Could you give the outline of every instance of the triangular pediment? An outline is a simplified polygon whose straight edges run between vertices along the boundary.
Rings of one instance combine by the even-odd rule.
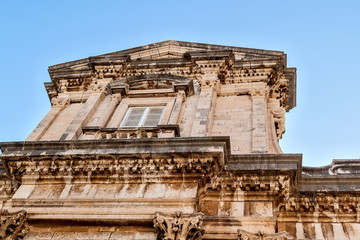
[[[284,57],[284,52],[258,49],[236,47],[210,44],[198,43],[169,40],[166,41],[150,44],[133,48],[115,52],[96,56],[60,64],[49,67],[49,71],[52,71],[68,69],[70,71],[74,71],[90,69],[92,64],[115,64],[124,62],[130,60],[130,61],[154,59],[162,59],[183,58],[185,53],[189,53],[193,59],[203,56],[225,56],[223,55],[233,56],[235,61],[249,61],[271,59]]]

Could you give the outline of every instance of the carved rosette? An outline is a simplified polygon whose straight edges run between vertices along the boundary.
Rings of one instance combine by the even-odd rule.
[[[289,238],[286,232],[283,232],[271,234],[266,234],[261,231],[260,231],[257,233],[256,234],[248,232],[244,230],[238,229],[238,240],[285,240],[289,239]]]
[[[156,211],[156,215],[154,219],[154,227],[158,230],[158,234],[157,239],[160,240],[201,240],[205,230],[202,229],[202,222],[203,214],[199,213],[188,215],[183,215],[180,210],[173,215],[164,214]]]
[[[6,210],[1,210],[1,218],[0,222],[1,226],[0,229],[0,239],[13,240],[24,239],[28,231],[27,215],[25,211],[23,210],[17,212],[11,213],[10,213]]]

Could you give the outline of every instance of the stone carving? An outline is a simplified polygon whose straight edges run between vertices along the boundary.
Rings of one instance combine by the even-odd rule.
[[[288,212],[313,213],[320,212],[337,213],[335,214],[344,213],[355,213],[359,212],[360,199],[356,195],[346,194],[335,196],[331,194],[318,193],[314,196],[310,197],[311,196],[302,195],[291,197],[285,202],[280,204],[280,212]]]
[[[201,184],[198,186],[202,187],[200,195],[204,195],[211,191],[220,191],[233,192],[237,191],[239,193],[243,192],[244,193],[251,194],[259,192],[265,192],[269,195],[276,196],[277,201],[282,201],[289,198],[289,192],[291,177],[287,175],[280,175],[276,177],[254,175],[250,175],[241,173],[236,173],[234,171],[232,175],[223,173],[222,176],[213,177],[209,183]],[[240,174],[243,176],[234,176],[234,174]]]
[[[280,107],[276,107],[272,109],[271,112],[273,114],[275,126],[277,137],[279,140],[282,136],[282,135],[285,131],[285,114],[286,112],[284,108]]]
[[[94,72],[93,72],[96,78],[102,79],[105,77],[109,78],[107,77],[115,78],[119,77],[121,72],[123,71],[123,64],[120,64],[116,65],[98,65],[94,67]]]
[[[289,81],[286,79],[284,78],[274,77],[277,76],[275,73],[273,73],[269,75],[272,76],[270,82],[272,83],[270,89],[270,97],[272,97],[280,100],[280,103],[283,108],[288,109],[289,107]]]
[[[70,156],[66,156],[62,158],[53,159],[45,157],[40,157],[36,159],[36,166],[33,161],[23,161],[21,165],[16,162],[8,162],[8,165],[10,174],[20,180],[22,176],[26,175],[34,177],[42,176],[50,179],[56,176],[67,176],[70,174],[73,176],[80,177],[82,176],[86,178],[89,176],[109,177],[121,179],[129,179],[141,176],[161,175],[190,173],[215,174],[222,168],[222,163],[212,157],[207,157],[194,154],[192,162],[186,157],[171,157],[166,158],[160,156],[156,158],[146,159],[135,159],[118,156],[108,156],[110,155],[99,156],[97,160],[84,157],[74,156],[70,158]]]
[[[201,89],[203,87],[211,87],[218,88],[220,85],[219,80],[212,80],[200,79],[199,81]]]
[[[7,197],[11,197],[19,187],[20,185],[20,183],[14,179],[13,180],[9,177],[4,175],[0,177],[0,198],[5,196]]]
[[[157,239],[160,240],[201,240],[205,230],[202,229],[202,222],[203,214],[199,213],[188,215],[183,215],[181,211],[177,211],[174,215],[170,215],[157,212],[154,220],[154,227],[158,230],[158,234]]]
[[[27,216],[26,212],[24,210],[12,213],[10,213],[6,210],[1,210],[1,216],[0,225],[1,223],[0,232],[0,239],[13,240],[24,239],[28,231]]]
[[[70,103],[70,99],[66,98],[55,97],[51,99],[51,102],[52,106],[56,107],[60,107],[68,105]]]
[[[58,87],[60,92],[62,93],[67,92],[68,82],[67,80],[60,80],[58,84],[59,85]]]
[[[239,236],[238,234],[238,240],[285,240],[289,239],[289,238],[286,232],[283,232],[271,234],[265,234],[264,232],[260,231],[256,234],[251,233],[244,230],[238,229]]]
[[[139,75],[135,75],[117,80],[108,84],[109,87],[112,92],[120,92],[124,95],[130,90],[138,90],[161,89],[173,89],[174,92],[183,91],[188,95],[192,95],[194,91],[193,80],[190,78],[178,75],[168,74],[163,73],[159,74],[148,73],[150,74]]]
[[[267,89],[257,88],[252,88],[254,89],[249,89],[249,95],[253,97],[257,96],[266,97],[267,93],[268,95],[268,91]]]
[[[104,91],[107,85],[103,83],[98,82],[96,79],[94,80],[90,83],[90,87],[92,91],[99,92],[100,92]]]

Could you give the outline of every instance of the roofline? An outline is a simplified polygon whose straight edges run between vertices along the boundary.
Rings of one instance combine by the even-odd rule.
[[[57,64],[49,66],[49,70],[59,68],[76,63],[85,63],[89,62],[89,58],[94,57],[105,57],[111,55],[127,56],[128,55],[136,52],[169,45],[171,44],[175,45],[179,45],[181,47],[187,47],[202,48],[205,50],[226,50],[239,51],[248,53],[263,54],[273,56],[281,56],[285,55],[283,51],[267,50],[262,49],[248,48],[231,46],[212,44],[202,43],[171,40],[164,41],[148,44],[140,46],[119,51],[112,52],[104,54],[93,56],[89,56],[89,57]]]

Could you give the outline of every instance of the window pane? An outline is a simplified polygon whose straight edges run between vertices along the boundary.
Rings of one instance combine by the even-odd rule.
[[[157,126],[159,122],[162,115],[163,109],[163,107],[159,107],[153,108],[155,107],[150,107],[149,111],[143,124],[143,126],[150,127]]]
[[[125,120],[125,121],[122,125],[122,126],[127,127],[135,127],[139,126],[140,122],[141,119],[143,115],[146,108],[131,108],[127,111],[131,111],[130,112]]]

